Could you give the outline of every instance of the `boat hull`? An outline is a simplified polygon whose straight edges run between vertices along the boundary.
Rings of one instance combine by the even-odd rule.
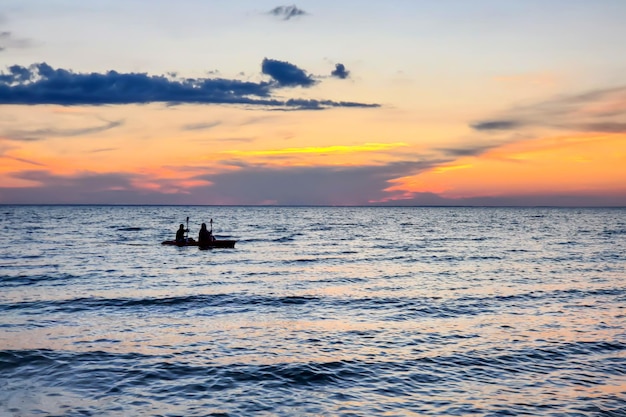
[[[215,240],[207,244],[200,245],[196,240],[191,240],[184,242],[177,242],[174,240],[170,240],[166,241],[162,241],[162,245],[167,245],[183,247],[186,246],[195,246],[201,249],[224,248],[234,248],[237,241],[235,240]]]

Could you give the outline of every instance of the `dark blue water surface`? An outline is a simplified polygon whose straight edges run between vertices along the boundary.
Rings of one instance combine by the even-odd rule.
[[[626,209],[476,208],[367,208],[0,206],[0,416],[626,416]],[[175,231],[188,215],[194,238],[201,223],[214,219],[213,229],[218,238],[238,240],[235,249],[200,250],[195,247],[161,246],[161,241],[174,238]]]

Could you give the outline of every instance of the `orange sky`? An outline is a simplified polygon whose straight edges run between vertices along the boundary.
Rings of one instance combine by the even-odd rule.
[[[468,197],[485,196],[548,194],[553,193],[557,190],[566,194],[595,195],[606,193],[626,194],[626,144],[626,134],[590,134],[561,137],[546,137],[503,146],[479,156],[460,158],[452,163],[440,166],[418,175],[396,179],[387,191],[407,193],[431,192],[455,199]]]
[[[467,146],[478,149],[467,153],[449,151],[465,147],[462,136],[479,137],[467,126],[446,126],[430,123],[423,127],[410,125],[405,119],[388,126],[386,122],[349,122],[349,111],[339,110],[341,117],[314,112],[302,115],[284,114],[266,116],[262,111],[258,117],[236,109],[218,112],[215,118],[231,122],[206,122],[207,129],[180,130],[180,126],[193,124],[193,113],[202,109],[179,109],[175,112],[187,115],[173,123],[159,106],[115,108],[103,112],[101,108],[87,108],[75,113],[55,106],[28,107],[10,107],[15,120],[33,117],[30,127],[14,134],[25,139],[5,135],[2,140],[2,164],[0,168],[0,180],[7,189],[29,188],[34,193],[48,181],[57,185],[64,178],[69,188],[74,180],[81,177],[116,174],[129,177],[128,184],[101,184],[102,190],[109,191],[134,189],[168,195],[194,195],[194,190],[203,189],[209,195],[214,182],[210,176],[260,169],[285,173],[286,182],[282,186],[288,186],[289,172],[294,169],[362,169],[366,186],[370,175],[377,176],[380,189],[371,196],[364,195],[361,204],[419,201],[419,194],[432,193],[455,204],[473,198],[561,194],[579,196],[583,205],[599,196],[626,196],[626,135],[619,133],[574,132],[569,134],[524,135],[519,138],[472,139]],[[98,126],[112,125],[118,120],[121,126],[96,132]],[[57,131],[49,128],[64,119],[64,128]],[[45,176],[19,175],[35,171],[45,172]],[[212,199],[194,201],[211,205]],[[400,169],[385,168],[402,164]],[[379,112],[367,109],[354,112]]]
[[[620,40],[626,37],[621,15],[626,6],[608,2],[577,5],[579,12],[561,13],[566,2],[529,2],[523,8],[480,0],[470,7],[446,2],[430,5],[402,2],[403,12],[383,3],[360,9],[336,8],[333,13],[314,2],[300,8],[319,8],[287,22],[247,10],[244,4],[203,5],[212,25],[163,32],[160,17],[123,1],[111,9],[95,5],[82,8],[58,4],[65,13],[48,16],[26,4],[21,12],[0,15],[0,53],[6,66],[0,72],[0,203],[199,204],[291,204],[584,205],[626,205],[626,86],[622,83],[626,60]],[[120,30],[95,36],[88,28],[94,25]],[[116,21],[138,18],[137,26],[121,27]],[[373,31],[365,22],[379,20],[380,30]]]

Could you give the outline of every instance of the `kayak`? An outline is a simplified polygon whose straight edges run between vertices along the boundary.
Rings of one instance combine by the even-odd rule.
[[[184,242],[178,242],[174,240],[163,241],[161,245],[169,245],[182,247],[187,246],[193,246],[200,247],[200,249],[219,248],[234,248],[237,241],[235,240],[214,240],[205,244],[200,245],[198,242],[191,238],[189,238]]]

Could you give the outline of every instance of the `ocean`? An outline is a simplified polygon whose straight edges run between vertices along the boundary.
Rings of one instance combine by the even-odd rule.
[[[415,207],[409,208],[140,206],[4,206],[0,211],[0,416],[626,416],[626,208],[525,208]],[[201,223],[213,220],[213,232],[218,238],[238,240],[234,249],[200,250],[196,247],[162,246],[189,217],[190,236],[196,238]]]

